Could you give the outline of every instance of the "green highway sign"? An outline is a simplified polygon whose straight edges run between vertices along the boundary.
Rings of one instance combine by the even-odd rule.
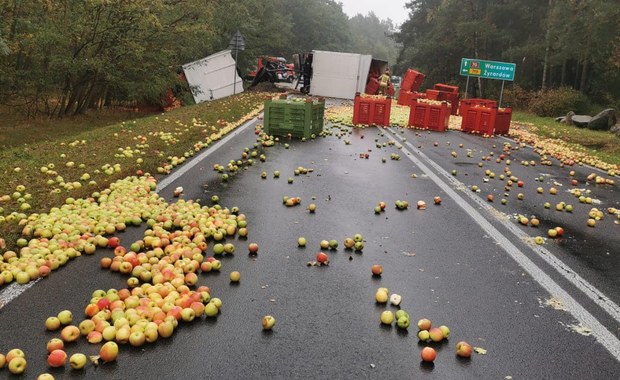
[[[507,81],[514,81],[514,76],[516,69],[516,64],[503,62],[489,61],[476,59],[462,58],[461,62],[460,75],[465,76],[471,76],[492,79]]]

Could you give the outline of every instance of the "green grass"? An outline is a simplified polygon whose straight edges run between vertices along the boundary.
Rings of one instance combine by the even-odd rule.
[[[531,129],[529,127],[529,132],[533,133],[541,138],[550,139],[559,139],[571,144],[581,147],[590,155],[606,163],[614,165],[620,165],[620,139],[611,133],[604,131],[594,131],[567,125],[556,122],[554,118],[546,117],[540,117],[532,114],[521,112],[513,112],[513,121],[533,124]]]
[[[236,124],[244,122],[249,114],[261,109],[266,93],[248,92],[224,99],[178,109],[167,113],[138,118],[133,114],[110,115],[104,114],[70,120],[43,122],[22,120],[16,117],[13,124],[1,126],[2,134],[13,127],[12,136],[4,137],[5,148],[0,151],[0,236],[12,241],[19,230],[18,221],[29,214],[47,212],[50,208],[62,205],[67,197],[82,198],[108,187],[110,183],[135,173],[140,170],[154,174],[171,163],[173,157],[189,157]],[[26,188],[14,200],[13,195],[20,184]],[[24,212],[19,207],[24,200],[32,208]],[[106,175],[105,169],[117,165],[117,169]],[[81,177],[86,174],[90,175],[89,180]],[[68,184],[77,184],[72,189]]]

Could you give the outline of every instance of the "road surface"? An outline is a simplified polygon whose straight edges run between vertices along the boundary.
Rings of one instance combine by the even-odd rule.
[[[499,177],[483,181],[485,169],[501,175],[507,163],[496,163],[504,143],[517,144],[502,137],[488,139],[453,131],[441,134],[415,130],[330,128],[332,135],[305,141],[284,139],[264,152],[268,158],[222,181],[212,164],[225,164],[256,142],[253,120],[223,142],[174,172],[158,188],[160,195],[173,203],[173,189],[183,185],[185,199],[201,199],[205,205],[216,194],[225,207],[237,206],[248,216],[249,239],[231,239],[237,248],[234,256],[223,258],[222,273],[199,274],[199,284],[206,284],[224,302],[219,317],[180,324],[173,336],[139,348],[123,345],[117,362],[79,370],[47,368],[45,342],[59,333],[45,331],[44,320],[64,309],[72,310],[78,322],[93,290],[125,287],[126,277],[99,268],[99,258],[113,255],[109,249],[99,249],[95,255],[80,257],[0,306],[0,353],[19,346],[29,358],[26,379],[45,371],[66,379],[261,378],[343,378],[522,379],[567,378],[612,379],[620,374],[620,308],[620,227],[609,214],[593,228],[585,226],[589,208],[620,207],[619,185],[585,185],[585,177],[595,170],[585,167],[574,167],[580,188],[590,189],[596,205],[583,204],[570,194],[569,168],[519,165],[523,160],[541,162],[528,146],[510,152],[512,174],[524,182],[523,189],[514,184],[508,192]],[[416,322],[429,317],[435,326],[446,325],[452,330],[448,340],[432,346],[439,352],[433,366],[421,364]],[[380,312],[398,308],[375,303],[374,293],[380,286],[403,296],[401,307],[411,314],[412,326],[407,330],[380,325]],[[338,239],[339,249],[328,252],[330,266],[310,266],[322,240]],[[487,351],[468,360],[456,358],[454,346],[461,339]],[[362,254],[343,249],[342,240],[357,233],[363,234],[365,245]],[[532,239],[559,225],[565,228],[565,237],[536,245]],[[97,354],[98,347],[83,342],[67,345],[67,353]],[[143,228],[132,228],[118,235],[126,246],[141,237]],[[513,217],[519,214],[541,218],[541,227],[521,226]],[[272,332],[263,332],[260,319],[269,313],[278,319]],[[302,205],[287,208],[281,203],[284,196],[300,196]],[[25,289],[12,284],[0,291],[4,300]],[[554,211],[555,204],[563,200],[575,207],[572,213]],[[247,243],[257,242],[261,248],[256,258],[247,255]],[[235,269],[241,272],[241,283],[231,286],[227,275]],[[382,277],[372,277],[370,267],[381,263],[384,271]],[[408,200],[410,208],[402,211],[394,209],[395,200]],[[373,210],[379,201],[387,202],[386,211],[376,215]],[[293,171],[299,166],[312,169],[308,174],[295,176]],[[309,241],[306,248],[296,246],[301,235]],[[318,205],[314,215],[305,210],[310,202]],[[415,209],[419,199],[427,202],[426,210]],[[560,189],[555,197],[547,192],[552,185]],[[481,156],[494,155],[480,167]],[[443,198],[440,206],[433,205],[434,196]],[[494,203],[486,202],[487,194],[495,194]],[[481,187],[479,194],[470,190],[472,184]],[[545,187],[545,195],[537,194],[536,187]],[[271,175],[275,169],[282,173],[277,180]],[[390,154],[399,154],[400,160],[390,160]],[[545,201],[553,203],[550,210],[542,206]],[[507,205],[499,203],[506,193]]]

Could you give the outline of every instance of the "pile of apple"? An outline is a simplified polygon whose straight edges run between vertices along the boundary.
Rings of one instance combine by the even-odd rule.
[[[22,221],[22,236],[16,242],[20,252],[6,251],[0,258],[0,285],[16,281],[21,284],[46,276],[71,260],[84,254],[93,254],[97,247],[107,247],[109,240],[106,236],[125,229],[127,225],[140,225],[142,221],[160,213],[166,205],[165,201],[153,192],[156,185],[154,178],[147,176],[139,177],[131,177],[115,182],[107,189],[101,192],[95,192],[90,198],[80,199],[67,198],[64,205],[53,208],[46,214],[33,214]]]

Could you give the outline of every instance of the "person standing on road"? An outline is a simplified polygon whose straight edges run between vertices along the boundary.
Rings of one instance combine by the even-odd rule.
[[[384,74],[379,77],[379,89],[378,94],[382,95],[386,95],[387,94],[387,90],[390,83],[390,73],[389,69],[386,69]]]

